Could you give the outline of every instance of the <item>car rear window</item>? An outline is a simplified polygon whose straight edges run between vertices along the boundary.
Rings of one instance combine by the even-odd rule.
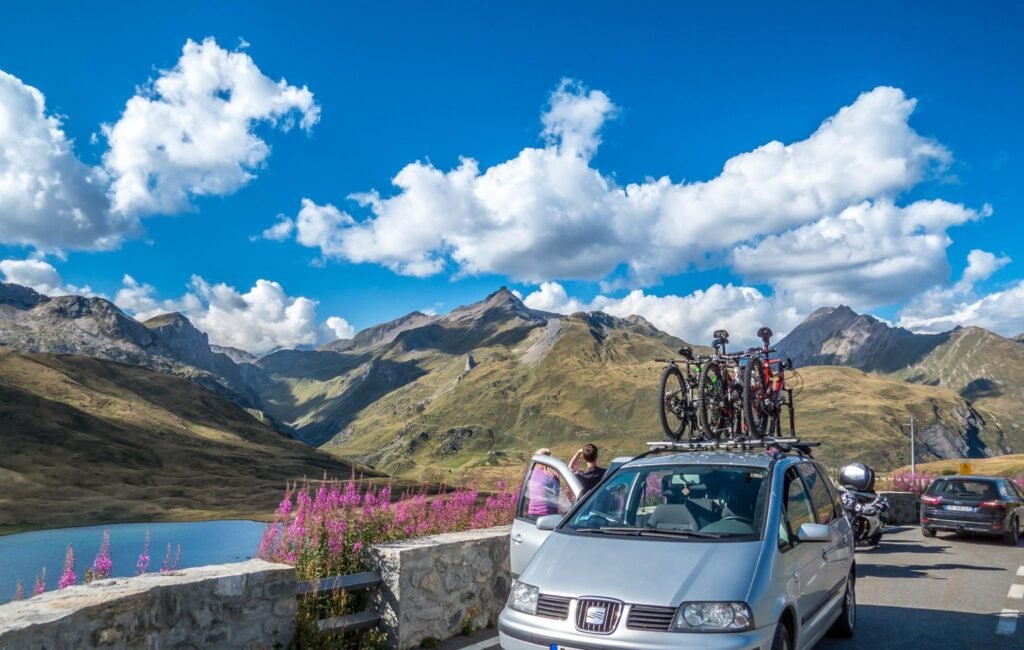
[[[935,482],[928,491],[931,494],[955,498],[958,497],[973,498],[996,499],[1000,497],[996,484],[992,481],[965,479],[943,479]]]

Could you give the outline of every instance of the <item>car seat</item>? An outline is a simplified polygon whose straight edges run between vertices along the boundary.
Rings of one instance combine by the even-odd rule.
[[[697,522],[685,504],[659,504],[655,509],[648,521],[647,525],[652,528],[666,530],[688,530],[693,531],[698,529]]]

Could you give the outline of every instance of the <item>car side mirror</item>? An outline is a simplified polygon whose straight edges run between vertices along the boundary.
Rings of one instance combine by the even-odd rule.
[[[561,521],[563,515],[553,514],[539,517],[536,521],[536,527],[538,530],[547,531],[554,530]]]
[[[797,539],[801,542],[828,542],[832,540],[832,532],[829,526],[820,524],[809,523],[805,523],[800,526],[797,535]]]

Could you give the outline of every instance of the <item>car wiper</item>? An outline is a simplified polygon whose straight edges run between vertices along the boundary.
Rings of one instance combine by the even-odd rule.
[[[674,536],[718,539],[720,535],[712,533],[707,533],[699,531],[685,530],[661,529],[657,529],[638,527],[605,527],[607,528],[579,530],[576,532],[597,532],[611,534],[638,536],[648,535],[653,536]]]

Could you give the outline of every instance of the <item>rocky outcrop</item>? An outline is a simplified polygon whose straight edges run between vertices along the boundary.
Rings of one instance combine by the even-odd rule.
[[[858,314],[847,306],[821,308],[815,311],[776,345],[780,355],[790,358],[797,366],[818,365],[839,365],[853,367],[868,371],[894,372],[913,364],[948,339],[949,334],[916,334],[905,329],[892,327],[869,315]]]

